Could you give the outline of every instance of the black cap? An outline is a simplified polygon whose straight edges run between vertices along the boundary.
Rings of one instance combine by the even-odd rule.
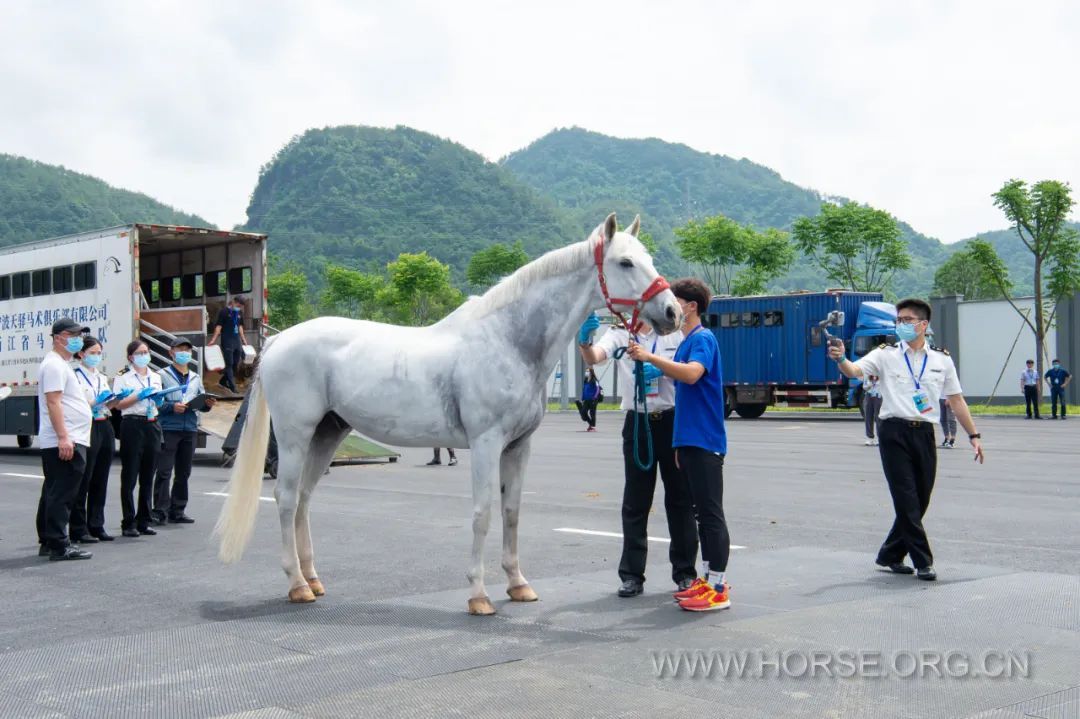
[[[64,332],[90,333],[90,328],[82,325],[70,318],[61,318],[52,324],[51,333],[54,336]]]
[[[185,345],[192,348],[194,347],[193,343],[189,340],[182,337],[176,337],[170,342],[170,347],[174,348]]]

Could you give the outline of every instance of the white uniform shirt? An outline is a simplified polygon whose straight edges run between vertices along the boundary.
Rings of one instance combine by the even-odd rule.
[[[80,386],[93,411],[96,398],[104,391],[109,391],[108,381],[103,374],[94,369],[81,364],[73,369],[79,380]],[[110,415],[110,410],[104,407],[93,413],[94,419],[107,419]]]
[[[882,397],[882,404],[879,419],[897,418],[937,423],[940,419],[940,401],[942,397],[961,394],[962,390],[952,358],[942,350],[931,348],[927,343],[922,350],[915,351],[902,341],[894,346],[884,346],[873,350],[855,363],[866,374],[879,376],[878,388]],[[914,395],[925,392],[928,411],[920,412],[915,403]]]
[[[139,375],[135,368],[129,366],[126,371],[121,372],[114,380],[113,392],[118,394],[125,389],[131,389],[133,393],[137,394],[148,386],[159,392],[162,388],[160,375],[148,368],[145,376]],[[147,399],[138,401],[120,411],[124,417],[131,416],[142,416],[156,419],[158,411],[153,399]]]
[[[1034,369],[1029,370],[1025,369],[1021,374],[1021,381],[1026,386],[1039,386],[1039,377],[1038,372]]]
[[[671,360],[684,337],[680,330],[661,337],[654,332],[638,335],[638,343],[658,356]],[[661,411],[673,408],[675,404],[675,392],[674,381],[665,375],[656,380],[656,386],[647,395],[647,408],[649,412]],[[629,411],[634,410],[634,379],[633,375],[634,360],[625,353],[621,359],[615,360],[622,394],[621,409]],[[625,329],[614,326],[610,326],[604,335],[593,346],[603,350],[608,359],[613,358],[617,348],[628,346],[629,334]]]
[[[39,445],[43,448],[58,448],[58,439],[48,412],[46,393],[61,391],[61,404],[64,424],[69,438],[73,443],[89,447],[90,443],[92,416],[91,410],[84,393],[79,386],[79,381],[69,363],[54,351],[50,351],[39,366],[38,381],[39,426],[38,431]]]

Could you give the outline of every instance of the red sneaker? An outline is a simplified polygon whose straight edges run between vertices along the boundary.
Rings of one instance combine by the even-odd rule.
[[[730,601],[728,592],[728,588],[725,584],[723,589],[719,591],[712,587],[697,597],[683,600],[679,602],[679,607],[687,611],[702,612],[725,609],[730,607]]]
[[[707,590],[712,588],[703,578],[697,577],[688,589],[673,593],[673,598],[678,602],[686,599],[690,599],[698,597]]]

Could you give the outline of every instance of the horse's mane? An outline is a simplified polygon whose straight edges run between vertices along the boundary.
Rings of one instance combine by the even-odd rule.
[[[549,251],[535,260],[523,266],[502,280],[484,294],[470,299],[446,318],[462,317],[481,318],[512,303],[521,297],[527,287],[539,280],[558,275],[577,269],[593,261],[593,246],[597,239],[594,235],[583,241]]]

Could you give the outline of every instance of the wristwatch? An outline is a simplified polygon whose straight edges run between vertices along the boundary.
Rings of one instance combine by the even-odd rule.
[[[969,439],[981,439],[981,433],[975,433],[973,434],[969,434]]]

